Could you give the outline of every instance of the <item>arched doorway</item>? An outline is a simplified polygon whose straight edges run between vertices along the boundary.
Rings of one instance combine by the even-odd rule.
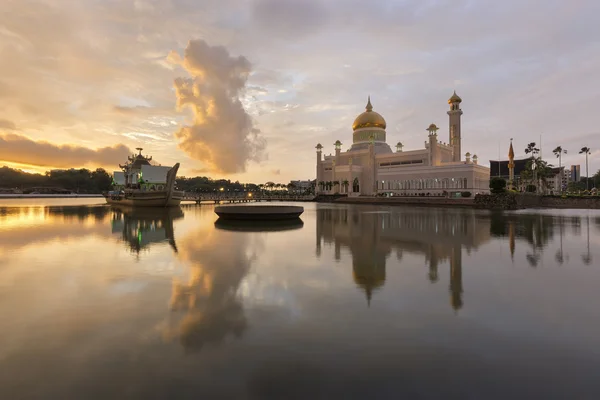
[[[357,193],[360,192],[360,188],[358,178],[355,178],[353,181],[352,187],[353,192]]]

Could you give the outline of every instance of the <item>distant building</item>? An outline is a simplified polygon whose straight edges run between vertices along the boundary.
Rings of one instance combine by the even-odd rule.
[[[571,171],[570,169],[571,175],[571,181],[574,182],[579,182],[581,179],[580,169],[580,165],[571,165]]]
[[[549,191],[557,191],[566,190],[565,175],[564,171],[564,167],[557,167],[552,169],[551,176],[547,178],[546,183],[547,181],[547,187]]]
[[[490,160],[490,177],[500,177],[504,179],[509,180],[509,169],[508,165],[510,160]],[[522,171],[525,170],[526,165],[532,158],[526,158],[524,159],[516,159],[513,161],[515,165],[514,170],[515,179],[518,179],[520,176]]]
[[[293,180],[289,182],[294,185],[294,187],[293,191],[300,192],[304,192],[310,190],[313,184],[317,183],[316,182],[315,180]]]

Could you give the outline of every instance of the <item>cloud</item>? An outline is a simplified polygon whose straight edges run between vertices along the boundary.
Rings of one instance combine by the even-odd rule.
[[[271,169],[271,174],[275,175],[279,175],[281,174],[281,170],[279,169],[273,169],[272,171]]]
[[[12,121],[5,119],[0,119],[0,129],[9,130],[16,130],[16,125]]]
[[[261,161],[266,143],[254,126],[251,118],[243,107],[240,99],[252,68],[250,63],[244,56],[232,57],[224,46],[209,46],[204,40],[193,40],[188,43],[182,59],[177,53],[171,53],[168,59],[184,68],[193,78],[177,78],[174,82],[178,108],[190,107],[194,114],[194,125],[182,127],[175,135],[179,142],[179,148],[195,159],[203,162],[211,172],[228,174],[245,172],[247,163],[251,161]]]
[[[111,109],[115,112],[119,114],[132,115],[143,114],[147,114],[151,109],[151,107],[145,106],[134,106],[132,107],[116,105]]]
[[[105,147],[97,149],[92,149],[84,147],[71,145],[57,145],[43,141],[34,141],[24,136],[13,134],[0,135],[0,161],[13,162],[41,166],[49,166],[65,168],[88,166],[92,167],[97,166],[115,166],[119,163],[122,163],[131,152],[127,147],[121,144],[110,147]]]

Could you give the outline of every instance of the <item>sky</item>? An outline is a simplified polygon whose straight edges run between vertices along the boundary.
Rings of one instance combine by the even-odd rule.
[[[563,165],[580,164],[585,175],[585,158],[577,152],[585,145],[592,149],[589,161],[590,176],[600,168],[600,124],[595,117],[600,99],[600,3],[596,0],[506,0],[501,2],[482,0],[103,0],[2,0],[0,19],[0,164],[32,171],[71,167],[105,167],[111,172],[138,146],[164,166],[181,162],[181,173],[259,183],[270,181],[285,183],[292,179],[315,179],[315,144],[322,143],[325,154],[334,153],[334,142],[341,139],[344,151],[352,144],[352,120],[363,111],[369,94],[374,108],[387,120],[387,142],[393,147],[400,140],[406,150],[423,148],[430,122],[438,124],[440,140],[448,142],[447,100],[455,89],[462,98],[462,151],[478,155],[481,164],[488,165],[489,159],[506,158],[511,137],[518,158],[529,142],[542,142],[542,157],[557,165],[552,149],[560,145],[569,151],[562,159]]]

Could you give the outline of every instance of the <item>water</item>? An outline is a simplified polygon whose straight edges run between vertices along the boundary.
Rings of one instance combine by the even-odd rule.
[[[110,209],[95,199],[49,200],[41,199],[20,208],[23,200],[4,200],[0,208],[0,398],[104,399],[109,398],[356,399],[370,398],[413,399],[598,398],[600,362],[600,212],[573,210],[493,214],[468,210],[306,204],[301,223],[257,226],[216,224],[212,206],[188,206],[160,213]]]

